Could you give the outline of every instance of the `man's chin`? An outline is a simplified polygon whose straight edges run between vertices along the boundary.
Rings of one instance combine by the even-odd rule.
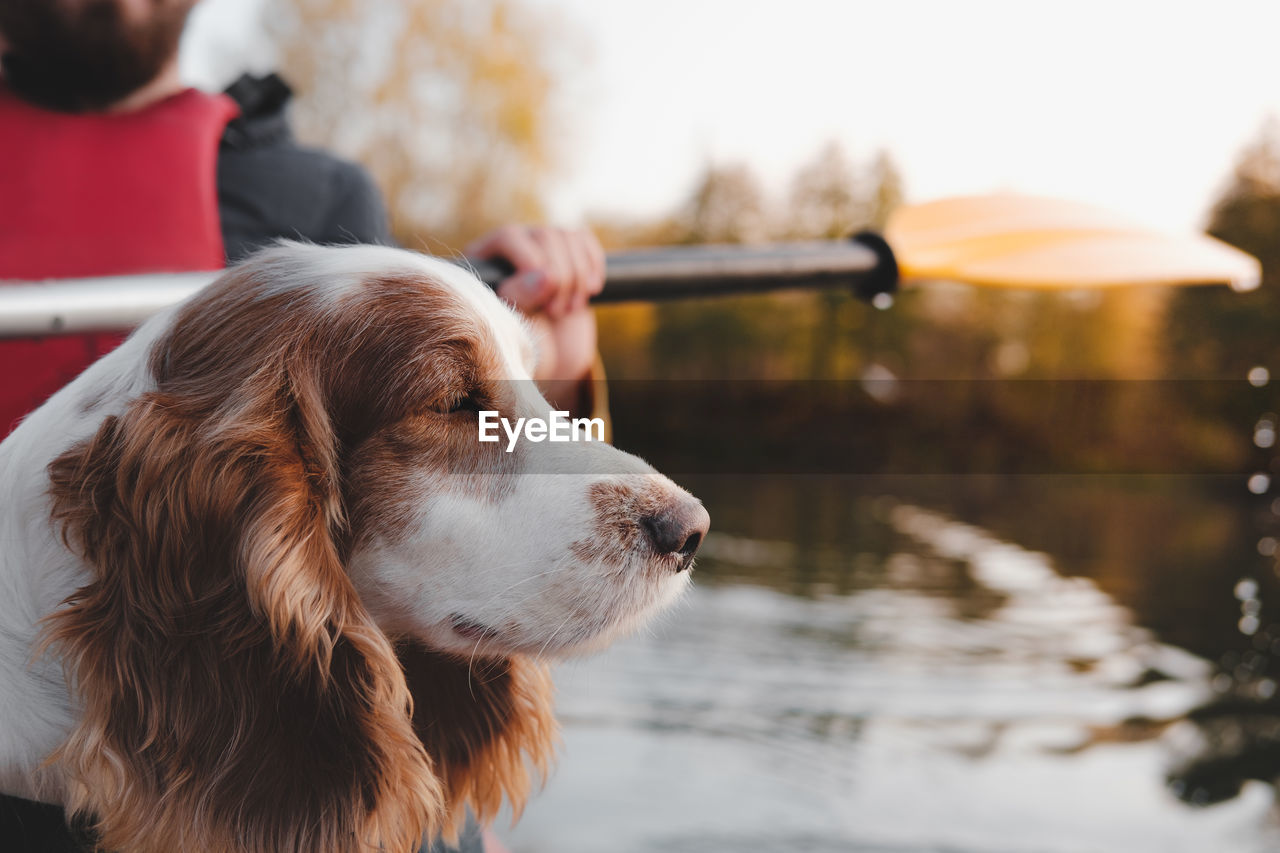
[[[90,68],[79,74],[68,74],[66,69],[48,67],[45,63],[27,62],[26,58],[10,53],[0,59],[0,68],[3,72],[2,83],[17,97],[36,106],[61,112],[74,113],[105,111],[150,83],[159,74],[160,68],[151,73],[144,71],[125,77],[115,73],[95,73]]]
[[[192,2],[184,1],[157,5],[152,13],[140,20],[128,20],[117,0],[95,0],[71,11],[64,4],[43,0],[0,0],[0,27],[7,43],[0,65],[6,87],[23,100],[45,108],[65,112],[105,111],[154,81],[173,62]]]

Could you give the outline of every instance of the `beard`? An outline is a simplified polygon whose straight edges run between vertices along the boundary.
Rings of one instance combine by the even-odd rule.
[[[153,81],[176,54],[182,31],[195,0],[148,0],[149,10],[137,20],[128,19],[118,0],[89,0],[70,4],[68,0],[0,0],[0,30],[8,44],[0,59],[3,81],[17,96],[36,105],[64,112],[102,111]]]

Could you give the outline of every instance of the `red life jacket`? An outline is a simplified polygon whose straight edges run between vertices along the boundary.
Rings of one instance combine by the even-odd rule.
[[[0,287],[4,281],[142,273],[217,270],[225,265],[216,188],[217,149],[226,124],[238,111],[231,99],[190,89],[137,111],[115,114],[63,114],[28,105],[0,85]],[[19,420],[123,339],[124,333],[62,335],[0,341],[0,439],[9,433]]]

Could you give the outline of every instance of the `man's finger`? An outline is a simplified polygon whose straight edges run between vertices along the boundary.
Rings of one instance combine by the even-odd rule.
[[[579,230],[568,234],[569,244],[574,261],[577,286],[575,292],[571,310],[579,310],[585,307],[590,297],[602,290],[604,285],[603,270],[594,255],[593,244],[599,246],[591,232]]]
[[[523,310],[531,311],[542,307],[554,293],[547,273],[548,259],[542,246],[532,238],[527,229],[513,226],[507,226],[472,244],[466,250],[467,254],[483,259],[501,256],[515,266],[515,273],[500,283],[497,291],[500,297]]]
[[[561,230],[553,228],[538,228],[533,230],[532,236],[544,253],[551,292],[546,304],[545,309],[553,319],[563,316],[571,303],[575,286],[572,255]]]
[[[590,291],[592,295],[599,293],[603,290],[607,276],[607,258],[603,247],[594,233],[585,229],[579,232],[582,238],[582,244],[585,250],[591,266],[593,287]]]
[[[528,270],[514,274],[501,282],[496,289],[497,295],[503,300],[527,313],[532,313],[542,308],[554,292],[549,284],[545,273],[539,270]]]

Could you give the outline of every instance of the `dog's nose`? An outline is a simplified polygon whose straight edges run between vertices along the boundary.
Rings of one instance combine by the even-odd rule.
[[[678,555],[681,559],[676,571],[683,571],[691,565],[693,558],[709,528],[709,514],[699,501],[691,497],[683,496],[675,503],[658,514],[642,517],[640,523],[656,553],[664,555]]]

